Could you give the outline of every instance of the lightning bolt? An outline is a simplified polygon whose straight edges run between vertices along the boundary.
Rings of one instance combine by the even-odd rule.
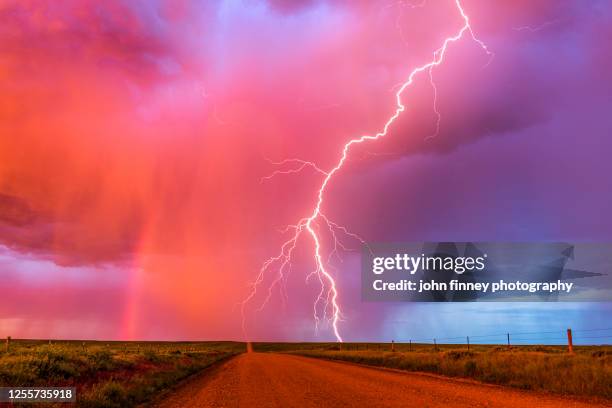
[[[554,19],[556,20],[547,21],[537,26],[526,26],[514,27],[513,30],[518,31],[528,31],[532,33],[534,33],[545,29],[562,21],[561,19]]]
[[[318,328],[321,319],[319,309],[322,304],[322,318],[327,320],[327,314],[331,313],[329,319],[335,337],[339,343],[343,341],[338,327],[342,317],[337,284],[323,258],[321,224],[326,227],[334,243],[334,247],[327,260],[328,265],[331,255],[337,253],[338,247],[346,249],[337,234],[341,233],[345,236],[365,244],[363,239],[329,220],[322,210],[326,191],[335,175],[340,171],[347,160],[352,147],[367,142],[379,140],[387,136],[392,125],[406,109],[401,99],[406,89],[412,85],[417,75],[427,72],[434,91],[434,111],[438,117],[436,129],[439,128],[440,115],[437,108],[437,90],[433,81],[432,70],[443,62],[449,46],[467,35],[480,46],[489,57],[489,64],[494,55],[482,41],[475,36],[468,17],[463,8],[460,0],[454,0],[454,4],[463,21],[463,25],[453,36],[447,37],[439,48],[434,51],[431,60],[413,69],[395,93],[395,110],[378,133],[356,137],[345,143],[334,167],[327,171],[323,170],[313,162],[297,159],[289,159],[273,163],[286,169],[276,171],[269,176],[262,179],[264,181],[281,174],[298,173],[308,168],[313,169],[323,177],[317,192],[317,198],[310,215],[301,219],[295,225],[291,225],[286,229],[294,233],[281,245],[279,253],[264,262],[251,286],[252,290],[241,304],[241,309],[243,320],[242,326],[246,338],[245,319],[245,307],[256,295],[259,287],[264,280],[267,271],[275,266],[277,274],[270,285],[264,300],[257,310],[262,310],[270,299],[275,287],[285,281],[291,266],[292,255],[301,237],[305,234],[310,237],[314,246],[313,257],[315,269],[307,276],[307,280],[315,276],[319,281],[321,288],[313,306],[314,312],[315,327]]]

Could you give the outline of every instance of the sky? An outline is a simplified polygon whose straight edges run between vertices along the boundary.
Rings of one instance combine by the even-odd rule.
[[[334,340],[328,322],[315,329],[313,302],[321,286],[306,276],[313,270],[312,241],[306,236],[298,244],[286,284],[274,287],[268,303],[262,308],[274,271],[267,274],[258,293],[242,308],[262,264],[279,251],[288,234],[284,229],[312,213],[322,176],[309,167],[298,173],[269,175],[294,167],[274,165],[288,158],[307,159],[326,171],[335,166],[348,139],[378,131],[394,111],[395,93],[413,69],[429,61],[445,39],[455,34],[464,24],[453,1],[243,0],[191,1],[31,1],[1,0],[0,11],[0,336],[39,338],[134,339],[244,339],[269,340]],[[494,54],[493,58],[468,36],[450,46],[443,63],[428,74],[420,74],[402,96],[406,109],[384,139],[352,149],[346,163],[325,191],[323,210],[328,218],[370,242],[451,241],[531,241],[612,242],[611,135],[612,49],[612,5],[605,1],[504,0],[496,2],[462,0],[474,33]],[[382,340],[545,329],[610,327],[611,303],[515,304],[425,304],[361,302],[359,253],[349,251],[360,244],[345,236],[346,250],[330,258],[329,270],[336,280],[342,309],[341,333],[346,340]],[[327,235],[322,248],[326,255],[334,249]]]

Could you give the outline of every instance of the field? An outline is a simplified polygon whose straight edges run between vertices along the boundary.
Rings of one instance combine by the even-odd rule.
[[[244,351],[246,346],[242,343],[223,342],[106,342],[12,340],[8,352],[3,343],[0,349],[0,386],[73,386],[77,388],[77,407],[129,407],[148,402],[181,381],[215,363]]]
[[[13,340],[7,352],[3,344],[0,350],[0,386],[73,386],[77,388],[77,407],[131,407],[162,399],[174,390],[174,386],[196,373],[246,350],[245,343],[221,342],[101,342]],[[562,395],[592,398],[608,403],[612,398],[612,346],[576,346],[573,354],[569,354],[565,346],[524,346],[472,345],[468,351],[465,345],[362,343],[253,343],[254,351],[292,354],[410,371],[427,372],[450,377],[460,377],[528,390],[541,391]],[[275,373],[283,377],[289,373]]]
[[[253,345],[255,351],[281,352],[332,360],[339,360],[361,364],[404,370],[426,372],[447,376],[469,378],[488,383],[559,394],[601,398],[608,400],[612,399],[612,346],[574,346],[574,354],[569,354],[565,346],[523,346],[473,345],[468,352],[466,345],[394,344],[394,352],[390,343],[345,343],[340,346],[336,343],[257,343]]]

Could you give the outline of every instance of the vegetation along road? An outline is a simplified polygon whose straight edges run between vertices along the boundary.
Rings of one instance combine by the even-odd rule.
[[[157,406],[161,408],[216,407],[408,407],[541,407],[586,407],[609,406],[605,404],[479,383],[466,380],[448,379],[431,375],[373,368],[345,363],[322,360],[293,355],[269,353],[244,353],[185,384]]]

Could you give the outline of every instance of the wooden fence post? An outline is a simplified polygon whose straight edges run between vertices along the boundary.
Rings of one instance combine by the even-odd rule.
[[[10,347],[11,337],[12,336],[7,336],[6,341],[6,352],[8,352]]]
[[[466,337],[467,341],[467,349],[469,352],[470,348],[470,345],[469,336]]]
[[[511,334],[507,333],[507,347],[509,348],[511,347],[510,342],[510,335]]]
[[[434,343],[434,348],[436,352],[438,351],[436,339],[435,338],[433,339]]]
[[[394,352],[395,352],[395,347],[394,340],[392,340],[391,345],[391,351]]]
[[[412,340],[409,340],[409,352],[413,351],[412,350]]]
[[[567,329],[568,347],[568,352],[571,354],[573,354],[573,348],[572,333],[571,328],[569,328]]]

